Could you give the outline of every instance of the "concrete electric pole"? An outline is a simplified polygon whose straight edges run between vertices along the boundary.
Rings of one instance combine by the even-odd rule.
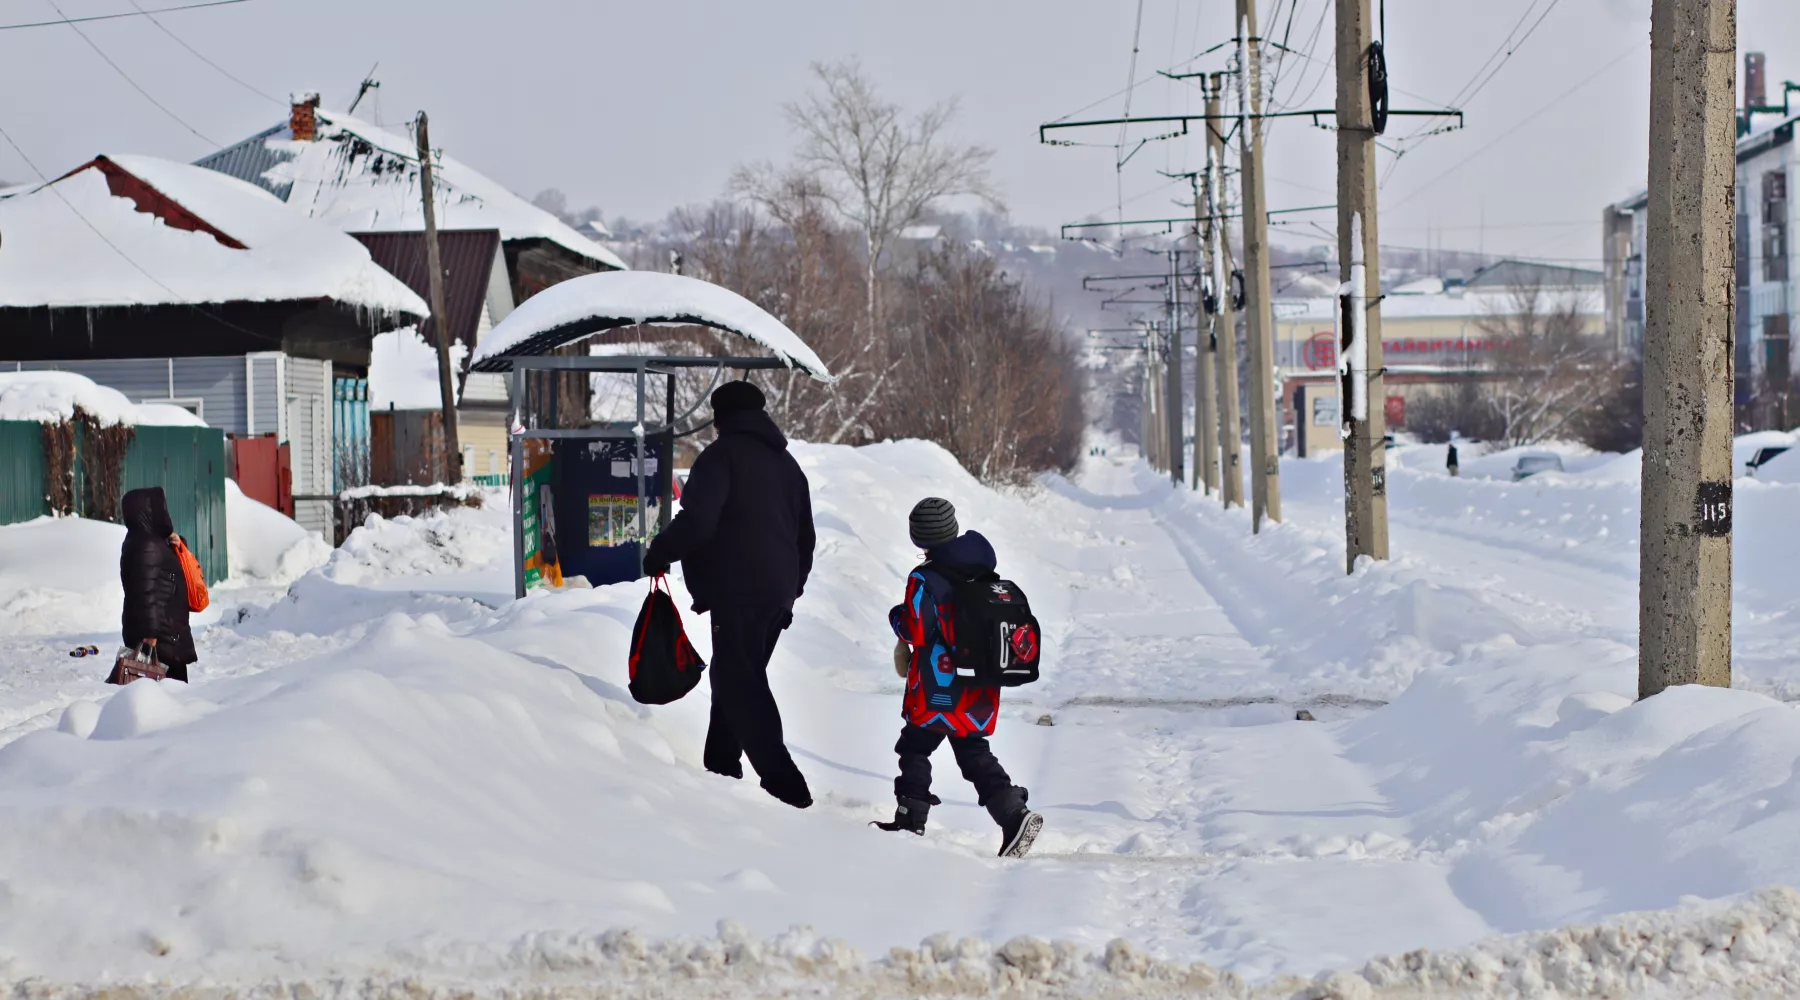
[[[432,157],[428,136],[428,117],[422,110],[417,117],[417,142],[421,171],[421,185],[432,318],[436,334],[443,430],[447,475],[452,484],[462,481],[462,461],[457,424],[450,351],[450,331],[445,301],[444,280],[435,215]]]
[[[1731,676],[1732,473],[1736,135],[1735,100],[1736,0],[1653,0],[1651,34],[1652,62],[1644,365],[1644,437],[1640,555],[1640,697],[1650,697],[1671,686],[1695,683],[1729,687]]]
[[[1211,77],[1206,122],[1210,176],[1208,213],[1210,234],[1217,270],[1212,272],[1219,305],[1213,324],[1218,349],[1217,368],[1220,430],[1219,441],[1223,466],[1221,498],[1225,507],[1244,506],[1242,458],[1243,454],[1237,345],[1234,269],[1228,228],[1222,224],[1223,196],[1226,190],[1225,135],[1222,122],[1218,117],[1225,73],[1216,73]]]
[[[1164,394],[1168,468],[1172,483],[1179,487],[1184,475],[1183,418],[1185,411],[1184,389],[1182,382],[1184,363],[1181,330],[1180,262],[1181,254],[1178,242],[1169,253],[1170,268],[1169,287],[1165,302],[1167,321],[1166,357],[1164,377],[1166,389]]]
[[[1371,0],[1336,0],[1338,247],[1340,267],[1339,349],[1340,417],[1345,434],[1346,548],[1347,572],[1353,572],[1359,557],[1387,560],[1389,547],[1385,469],[1385,413],[1375,159],[1376,137],[1385,127],[1386,74],[1384,53],[1372,37]]]
[[[1251,481],[1253,530],[1259,530],[1263,520],[1281,521],[1279,466],[1280,429],[1276,414],[1273,362],[1271,286],[1267,241],[1267,205],[1263,172],[1261,42],[1258,32],[1255,0],[1237,0],[1238,36],[1240,72],[1240,135],[1242,162],[1243,218],[1251,431]]]
[[[1196,355],[1193,490],[1204,490],[1209,497],[1219,487],[1219,457],[1216,358],[1217,346],[1217,301],[1207,301],[1209,282],[1216,298],[1217,293],[1215,256],[1212,235],[1211,186],[1213,182],[1210,154],[1203,181],[1199,175],[1191,175],[1196,214],[1195,235],[1199,275],[1195,313]],[[1217,107],[1216,97],[1209,97],[1209,108]],[[1208,119],[1205,126],[1210,130],[1213,123]]]

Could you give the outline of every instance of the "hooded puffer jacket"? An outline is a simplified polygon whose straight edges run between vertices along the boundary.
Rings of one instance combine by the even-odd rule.
[[[125,645],[135,648],[148,639],[156,638],[159,660],[169,668],[170,678],[187,681],[186,667],[198,658],[189,624],[186,584],[180,561],[168,537],[175,532],[161,487],[146,487],[128,491],[121,501],[127,534],[121,552],[120,571],[124,597],[121,634]]]

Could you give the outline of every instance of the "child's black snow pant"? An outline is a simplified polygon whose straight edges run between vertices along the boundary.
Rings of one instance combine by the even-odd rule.
[[[963,777],[975,787],[979,803],[991,813],[997,823],[1004,823],[1007,816],[1025,805],[1025,790],[1014,786],[1009,776],[991,750],[988,740],[981,736],[957,737],[909,724],[904,727],[895,748],[899,758],[900,773],[894,783],[896,797],[930,803],[931,766],[930,756],[947,738]]]
[[[785,744],[779,709],[768,683],[767,667],[785,623],[792,618],[788,607],[722,605],[712,609],[713,660],[710,667],[712,702],[710,722],[702,759],[708,770],[737,777],[742,776],[741,757],[747,755],[765,790],[787,803],[803,807],[811,803],[809,788]]]

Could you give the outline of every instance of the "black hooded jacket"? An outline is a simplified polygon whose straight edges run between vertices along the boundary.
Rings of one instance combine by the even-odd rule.
[[[160,487],[145,487],[126,492],[121,503],[127,534],[122,547],[120,568],[124,597],[122,627],[124,645],[136,647],[149,638],[157,639],[159,661],[170,667],[184,667],[198,659],[189,625],[186,583],[180,561],[168,537],[175,532],[163,491]]]
[[[696,458],[683,492],[681,510],[651,543],[646,562],[682,562],[685,582],[698,612],[728,605],[756,604],[789,609],[803,591],[812,565],[815,537],[807,478],[787,449],[787,441],[764,409],[731,411],[717,419],[718,438]]]

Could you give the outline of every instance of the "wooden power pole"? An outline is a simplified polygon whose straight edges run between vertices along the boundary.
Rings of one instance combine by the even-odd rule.
[[[1207,301],[1209,282],[1217,295],[1215,256],[1212,240],[1213,213],[1210,207],[1213,178],[1209,158],[1203,180],[1198,174],[1190,175],[1195,201],[1195,235],[1198,266],[1197,299],[1195,307],[1195,337],[1196,341],[1194,451],[1192,488],[1210,495],[1219,488],[1219,457],[1216,360],[1217,346],[1217,303]],[[1209,106],[1216,105],[1216,98],[1209,97]],[[1210,119],[1205,124],[1210,131],[1214,122]]]
[[[1225,140],[1218,115],[1224,84],[1224,73],[1213,73],[1207,100],[1207,132],[1209,168],[1208,203],[1209,228],[1217,269],[1213,273],[1219,306],[1213,325],[1218,352],[1217,367],[1222,475],[1221,501],[1225,507],[1243,507],[1244,501],[1242,459],[1242,422],[1240,402],[1233,259],[1228,228],[1221,224],[1226,174],[1224,154]]]
[[[1248,346],[1251,438],[1251,482],[1253,530],[1259,530],[1263,519],[1281,521],[1279,477],[1279,425],[1277,421],[1272,352],[1272,295],[1267,242],[1267,206],[1263,171],[1261,42],[1258,31],[1255,0],[1237,0],[1238,38],[1240,61],[1240,129],[1246,300],[1246,337]]]
[[[1640,697],[1651,697],[1669,686],[1696,683],[1728,687],[1731,679],[1732,463],[1734,356],[1736,0],[1653,0],[1651,30],[1652,62],[1643,403],[1645,414],[1640,547]]]
[[[417,117],[417,138],[425,230],[425,238],[433,323],[436,334],[444,443],[448,476],[452,484],[462,481],[462,460],[456,418],[456,404],[450,356],[450,332],[445,300],[444,282],[435,215],[432,157],[428,136],[428,117],[422,110]]]
[[[1341,280],[1339,318],[1340,418],[1345,431],[1346,549],[1347,572],[1353,572],[1359,557],[1387,560],[1389,547],[1385,469],[1385,413],[1375,159],[1376,137],[1386,122],[1377,119],[1376,92],[1385,100],[1385,58],[1373,38],[1370,0],[1336,0],[1338,243]]]

